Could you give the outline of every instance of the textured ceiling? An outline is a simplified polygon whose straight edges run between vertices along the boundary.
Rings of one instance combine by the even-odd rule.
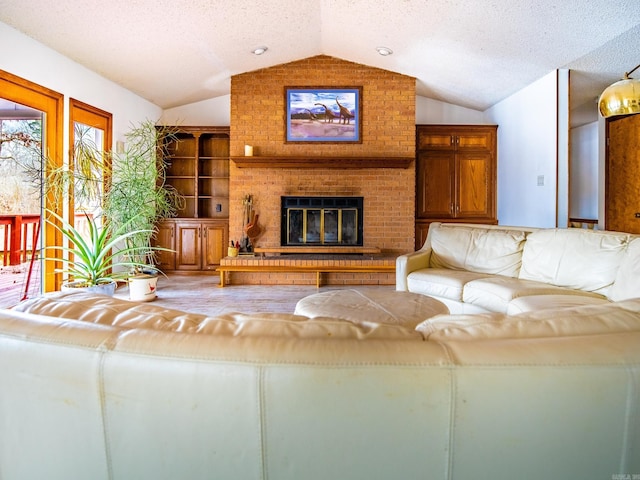
[[[197,0],[111,0],[107,2],[88,2],[84,0],[0,0],[0,20],[162,107],[169,108],[228,94],[232,75],[323,54],[416,77],[419,95],[482,111],[557,68],[573,68],[572,106],[595,112],[595,100],[602,89],[640,62],[640,0]],[[377,45],[391,48],[394,54],[384,58],[375,51]],[[265,45],[269,49],[262,57],[251,54],[251,49]]]

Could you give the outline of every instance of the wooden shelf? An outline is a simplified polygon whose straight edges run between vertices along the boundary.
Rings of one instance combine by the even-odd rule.
[[[253,156],[251,157],[231,157],[231,160],[235,163],[238,168],[323,168],[346,169],[375,168],[408,168],[414,160],[414,157],[335,157],[323,156],[319,157],[305,156]]]

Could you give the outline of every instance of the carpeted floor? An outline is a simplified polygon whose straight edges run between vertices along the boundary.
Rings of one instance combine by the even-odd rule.
[[[161,277],[158,282],[158,297],[151,303],[169,308],[211,315],[233,312],[251,313],[260,312],[294,313],[296,302],[302,298],[315,293],[343,288],[357,288],[394,290],[395,286],[389,285],[341,286],[326,286],[318,288],[314,286],[296,285],[268,285],[264,286],[252,285],[242,286],[232,285],[222,288],[218,287],[219,279],[218,275],[198,275],[168,274],[167,277]],[[124,286],[115,291],[118,298],[128,299],[128,287]]]

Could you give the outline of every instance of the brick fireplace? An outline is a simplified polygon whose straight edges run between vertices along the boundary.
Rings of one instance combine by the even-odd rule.
[[[268,158],[257,167],[239,166],[232,160],[230,174],[230,239],[238,239],[242,236],[243,197],[251,193],[263,232],[255,244],[262,247],[278,247],[281,241],[280,216],[282,196],[339,197],[362,197],[364,205],[363,231],[364,247],[379,247],[385,260],[412,250],[414,243],[415,171],[413,162],[402,168],[386,168],[384,158],[415,157],[415,78],[326,56],[318,56],[307,59],[234,76],[231,81],[230,150],[231,158],[244,156],[245,145],[252,145],[254,156]],[[326,143],[285,143],[285,91],[286,87],[362,87],[362,144]],[[281,275],[236,273],[233,278],[243,283],[281,283],[309,283],[313,282]],[[352,275],[335,273],[326,283],[362,283]],[[277,158],[310,158],[310,165],[282,166]],[[371,274],[366,283],[394,283],[391,273]],[[313,160],[326,157],[338,160],[332,164],[314,165]],[[364,162],[365,168],[357,167],[356,161],[376,156],[377,163]],[[345,169],[341,158],[353,159]],[[269,158],[274,159],[272,168]]]
[[[281,232],[281,245],[286,247],[293,246],[345,246],[350,247],[363,245],[363,197],[340,197],[330,196],[320,197],[298,196],[282,196],[281,203],[280,228]]]

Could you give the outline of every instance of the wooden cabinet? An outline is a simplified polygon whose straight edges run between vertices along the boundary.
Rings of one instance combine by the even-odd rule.
[[[166,184],[174,187],[184,196],[185,202],[183,207],[175,218],[161,222],[158,226],[157,244],[176,251],[172,254],[163,252],[160,256],[160,269],[167,270],[203,271],[215,269],[226,254],[228,237],[229,195],[229,127],[181,127],[174,140],[168,142],[169,157],[165,177]]]
[[[176,238],[175,242],[176,260],[176,270],[186,270],[199,271],[214,270],[220,264],[220,260],[226,254],[227,238],[227,224],[216,221],[185,221],[176,221]]]
[[[177,213],[179,218],[228,218],[229,206],[229,128],[223,127],[212,128],[204,130],[196,127],[182,127],[181,131],[176,134],[176,141],[169,142],[168,148],[169,156],[169,164],[166,170],[166,183],[176,188],[185,198],[184,208]]]
[[[221,258],[225,257],[228,240],[228,222],[219,220],[181,219],[164,220],[159,224],[156,236],[156,245],[172,250],[172,252],[159,252],[157,256],[157,264],[161,270],[204,271],[214,270],[219,266]]]
[[[172,250],[173,251],[160,251],[156,252],[156,264],[162,271],[175,270],[176,266],[175,241],[175,222],[168,220],[166,220],[159,223],[157,226],[154,242],[156,246]]]
[[[416,129],[416,248],[422,247],[429,224],[434,221],[452,222],[497,223],[496,214],[496,172],[497,126],[491,125],[418,125]]]

